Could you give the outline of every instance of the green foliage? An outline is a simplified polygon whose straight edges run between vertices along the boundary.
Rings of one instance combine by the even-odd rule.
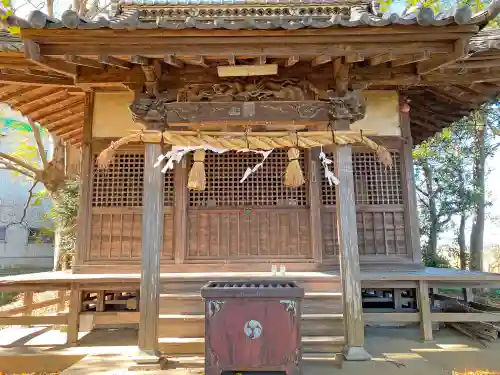
[[[61,255],[66,254],[73,254],[74,252],[76,241],[76,235],[75,230],[79,199],[79,181],[75,180],[69,180],[53,199],[53,206],[50,214],[55,224],[56,228],[60,228],[60,243]]]
[[[424,264],[426,267],[445,268],[451,268],[451,265],[449,260],[445,255],[437,253],[433,253],[426,250],[424,250],[422,254],[422,260]]]
[[[474,167],[479,154],[479,150],[476,136],[478,127],[485,127],[485,153],[487,159],[495,154],[500,144],[497,136],[500,128],[499,115],[499,107],[497,103],[492,103],[484,106],[467,118],[461,119],[415,148],[413,155],[415,162],[415,175],[419,208],[419,217],[421,225],[422,245],[429,254],[436,253],[438,240],[441,233],[450,230],[456,230],[458,240],[459,231],[456,222],[459,217],[469,218],[476,207],[479,198],[486,194],[478,182]],[[457,256],[453,259],[459,259],[457,250]]]
[[[8,17],[13,15],[14,13],[10,0],[3,0],[1,1],[0,14],[0,19],[5,21]],[[20,34],[20,28],[17,26],[9,26],[8,29],[11,34]]]

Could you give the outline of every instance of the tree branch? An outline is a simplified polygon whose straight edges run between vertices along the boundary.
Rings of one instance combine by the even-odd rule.
[[[4,164],[0,164],[0,169],[9,170],[19,173],[27,177],[34,179],[36,177],[35,176],[31,171],[27,171],[11,164],[12,163],[2,163]]]
[[[31,187],[28,192],[28,198],[26,202],[24,207],[23,212],[21,219],[17,222],[14,222],[7,224],[6,228],[12,225],[21,224],[23,223],[26,217],[28,208],[33,197],[33,191],[36,186],[38,183],[38,181],[34,181],[33,185]]]
[[[28,119],[30,127],[31,127],[33,132],[37,147],[37,151],[38,153],[44,169],[48,169],[48,161],[46,155],[46,151],[42,141],[41,136],[40,130],[32,120]]]
[[[37,174],[42,171],[30,165],[19,158],[13,156],[2,152],[0,152],[0,159],[4,159],[9,161],[10,163],[8,164],[16,164],[27,170],[31,171],[32,173]]]

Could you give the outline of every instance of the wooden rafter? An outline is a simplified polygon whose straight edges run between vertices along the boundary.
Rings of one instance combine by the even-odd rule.
[[[174,56],[170,55],[165,55],[164,57],[164,61],[166,64],[180,69],[184,67],[184,62],[180,60]]]
[[[81,103],[84,99],[80,96],[73,96],[69,98],[49,107],[41,109],[31,114],[31,119],[37,122],[47,116],[55,112],[63,110],[67,107]]]
[[[395,59],[395,56],[390,52],[388,53],[380,54],[370,58],[369,58],[368,63],[371,67],[372,66],[378,65],[386,63]]]
[[[112,56],[104,55],[100,55],[98,59],[100,63],[123,69],[131,69],[133,65],[129,62]]]
[[[333,61],[331,56],[321,55],[319,56],[318,56],[311,61],[311,66],[314,67]]]
[[[39,110],[50,106],[50,105],[58,103],[68,97],[68,92],[65,90],[62,90],[46,96],[43,96],[36,100],[34,100],[29,103],[17,107],[17,110],[21,112],[23,115],[28,116],[33,113]]]
[[[25,55],[27,59],[31,61],[35,64],[45,68],[73,78],[77,76],[77,66],[58,59],[42,55],[40,51],[40,46],[36,43],[30,40],[25,40],[24,43]]]
[[[13,83],[21,85],[27,85],[31,86],[35,85],[58,86],[56,87],[70,86],[74,86],[74,81],[71,79],[60,79],[51,77],[43,78],[44,77],[29,76],[25,74],[8,74],[0,73],[0,83]]]
[[[438,57],[417,63],[417,73],[420,75],[424,75],[451,64],[461,59],[465,58],[468,52],[469,44],[467,39],[458,39],[454,44],[452,53],[446,54],[443,56],[438,56]]]
[[[66,54],[65,57],[65,61],[72,64],[84,66],[97,69],[103,70],[105,67],[105,65],[95,60],[88,58],[80,56],[70,54]]]
[[[3,87],[0,93],[0,102],[8,102],[12,99],[17,97],[21,97],[22,99],[22,96],[29,93],[34,90],[35,90],[40,87],[32,86],[27,86],[19,88],[19,86],[15,85],[15,89],[12,91],[6,91]]]
[[[56,110],[41,117],[38,121],[42,126],[46,126],[56,121],[67,118],[67,117],[84,111],[84,105],[83,100],[81,103],[75,104],[71,107],[67,107],[61,110]]]
[[[64,128],[70,124],[71,124],[81,119],[83,122],[83,117],[84,113],[82,112],[76,112],[76,113],[59,120],[58,121],[54,121],[46,125],[46,128],[51,131],[55,131],[59,129]]]
[[[430,58],[431,56],[430,52],[425,51],[419,53],[407,55],[396,59],[390,62],[392,67],[397,67],[426,60]]]

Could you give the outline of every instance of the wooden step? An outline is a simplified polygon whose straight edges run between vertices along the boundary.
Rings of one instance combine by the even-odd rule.
[[[340,277],[299,277],[295,278],[292,276],[287,274],[286,279],[297,281],[300,286],[304,288],[305,292],[330,292],[341,291],[341,282]],[[174,279],[170,281],[162,283],[160,287],[160,293],[163,294],[190,293],[188,294],[199,293],[201,288],[210,280],[210,276],[207,275],[207,279]],[[236,272],[231,278],[227,276],[219,280],[239,280],[244,279],[249,281],[254,280],[270,279],[271,281],[274,277],[270,273],[266,276],[264,273],[262,277],[248,277],[243,274],[239,276]],[[215,277],[213,281],[217,281],[219,278]],[[276,276],[276,280],[280,280],[282,279]]]
[[[164,337],[159,339],[159,348],[165,355],[203,355],[205,343],[203,337],[193,338]],[[344,336],[317,336],[313,337],[305,336],[302,339],[302,347],[304,355],[306,356],[310,353],[342,353],[344,346]]]
[[[200,293],[166,293],[160,294],[160,314],[204,314],[204,305]],[[343,312],[342,299],[342,292],[307,292],[302,303],[302,314],[338,314]]]
[[[159,328],[158,326],[159,337],[195,338],[204,336],[204,315],[162,314],[159,317]],[[342,336],[344,332],[343,314],[304,314],[302,317],[302,335],[307,336]]]

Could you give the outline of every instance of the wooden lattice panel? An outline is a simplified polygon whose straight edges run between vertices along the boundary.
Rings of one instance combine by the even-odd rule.
[[[230,152],[219,154],[207,152],[205,158],[205,167],[207,182],[206,191],[190,191],[190,207],[274,207],[307,206],[307,199],[306,184],[294,190],[283,185],[283,176],[288,163],[287,150],[274,150],[264,163],[263,167],[248,177],[243,183],[239,182],[248,167],[252,168],[263,159],[260,154]],[[302,152],[300,160],[304,173],[304,156]]]
[[[123,152],[116,155],[108,167],[101,169],[97,168],[97,155],[95,155],[93,173],[93,184],[92,207],[142,207],[143,190],[144,168],[144,154],[141,152]],[[165,173],[164,194],[164,206],[172,206],[174,197],[173,171],[168,171]],[[161,173],[159,167],[156,173]]]
[[[380,163],[375,153],[371,152],[353,152],[352,158],[353,164],[353,170],[355,185],[355,196],[357,205],[403,204],[401,184],[401,169],[399,153],[394,151],[391,154],[393,162],[393,168],[388,168]],[[322,199],[323,205],[331,206],[336,205],[335,186],[330,186],[324,175],[324,171],[321,167]],[[328,153],[327,157],[333,160],[333,153]]]
[[[97,156],[94,158],[92,207],[138,207],[142,206],[143,185],[144,171],[144,153],[134,152],[136,153],[117,153],[107,168],[99,169],[97,166]]]
[[[355,184],[356,200],[356,204],[364,205],[403,204],[401,184],[401,176],[399,152],[391,152],[393,164],[391,168],[385,167],[378,159],[376,154],[372,152],[355,152],[353,155],[353,169]]]

